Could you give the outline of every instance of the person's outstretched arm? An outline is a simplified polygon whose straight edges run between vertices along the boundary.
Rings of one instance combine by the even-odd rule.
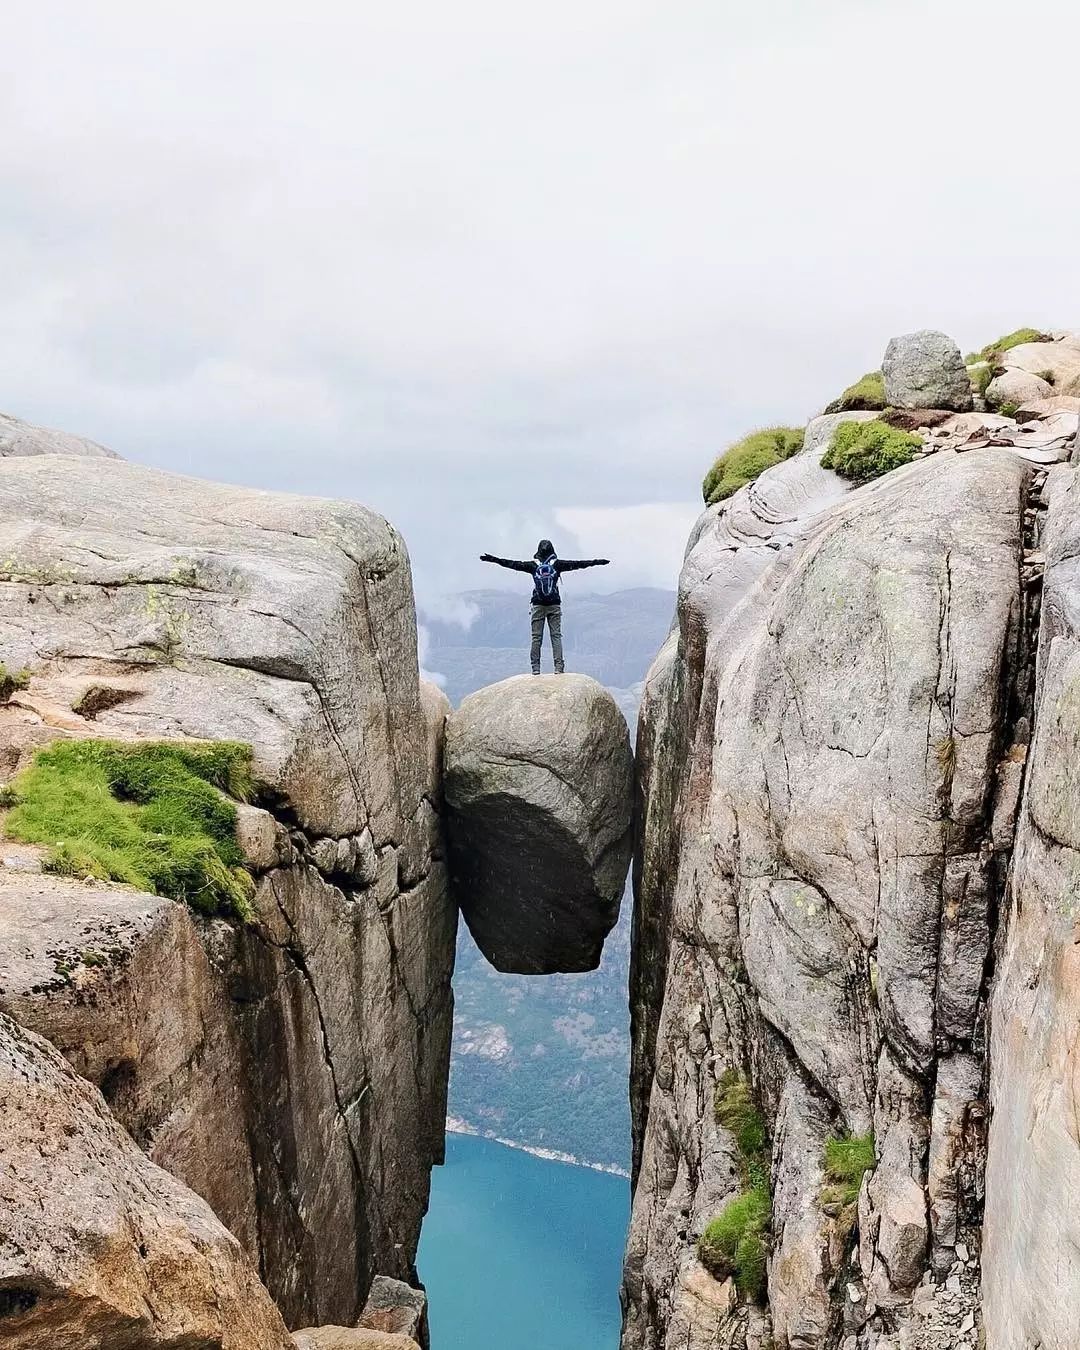
[[[610,559],[602,559],[580,560],[573,560],[559,559],[557,564],[558,570],[563,571],[578,570],[591,567],[605,565],[609,565]]]
[[[498,557],[486,553],[480,556],[480,560],[513,570],[532,573],[537,565],[532,561],[512,560]]]

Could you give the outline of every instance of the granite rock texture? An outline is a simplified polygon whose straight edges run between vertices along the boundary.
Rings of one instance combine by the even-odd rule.
[[[677,628],[649,676],[639,729],[635,939],[632,977],[635,1194],[626,1262],[624,1350],[699,1350],[773,1342],[778,1350],[859,1350],[882,1343],[910,1315],[915,1289],[950,1270],[978,1212],[986,1105],[980,1091],[993,911],[1003,888],[1024,754],[1025,606],[1021,577],[1030,468],[1009,451],[942,452],[850,493],[812,456],[798,455],[704,516],[691,541],[680,584]],[[746,1183],[735,1140],[713,1114],[716,1083],[730,1069],[747,1075],[770,1134],[772,1213],[766,1313],[724,1294],[696,1259],[696,1237]],[[825,1151],[830,1138],[873,1133],[875,1161],[855,1207],[833,1203],[826,1192]]]
[[[626,722],[610,694],[589,677],[573,674],[515,677],[483,689],[465,699],[448,720],[445,785],[451,865],[455,893],[474,939],[489,961],[500,971],[527,974],[594,970],[599,963],[603,941],[616,922],[631,851],[632,758]]]
[[[145,1156],[114,1118],[101,1096],[48,1042],[0,1015],[0,1314],[4,1346],[14,1350],[54,1350],[61,1345],[99,1350],[287,1350],[291,1344],[282,1319],[237,1242],[200,1198]]]
[[[244,927],[198,921],[150,897],[128,898],[139,941],[122,970],[94,969],[86,979],[103,1009],[92,1065],[123,1117],[163,1166],[205,1191],[256,1257],[260,1273],[289,1325],[355,1324],[375,1272],[410,1281],[432,1163],[441,1158],[452,1007],[450,984],[457,914],[447,892],[439,798],[444,704],[418,681],[414,604],[406,549],[392,526],[361,506],[205,483],[109,459],[43,455],[0,459],[0,656],[11,669],[28,669],[31,684],[0,709],[0,761],[9,773],[37,746],[58,736],[236,739],[253,745],[259,807],[273,819],[245,815],[241,824],[257,881],[254,922]],[[67,1018],[73,1060],[91,1014],[64,990],[44,989],[17,1014],[58,1037]],[[145,999],[154,982],[170,1001],[176,1044],[155,1037]],[[187,1052],[209,1055],[208,1083],[183,1068]],[[237,1111],[219,1159],[213,1125]],[[173,941],[191,960],[167,967]]]

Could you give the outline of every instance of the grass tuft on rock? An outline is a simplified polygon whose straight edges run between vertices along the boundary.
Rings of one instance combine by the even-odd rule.
[[[753,1101],[749,1083],[745,1076],[733,1070],[727,1070],[721,1077],[715,1093],[714,1106],[716,1120],[733,1135],[742,1158],[748,1166],[767,1151],[768,1141],[763,1117]]]
[[[985,394],[987,389],[993,378],[994,373],[993,368],[988,362],[977,362],[967,367],[967,370],[973,393],[981,396]]]
[[[827,1204],[837,1204],[845,1207],[855,1205],[865,1173],[873,1169],[876,1163],[873,1133],[859,1136],[844,1136],[827,1139],[825,1151],[825,1171],[830,1183],[822,1192],[822,1201]]]
[[[1002,355],[1013,347],[1029,343],[1043,343],[1053,341],[1052,337],[1035,328],[1023,327],[1003,336],[988,344],[979,352],[970,354],[965,359],[967,366],[982,361],[989,362],[992,366],[998,363]]]
[[[10,671],[4,662],[0,661],[0,702],[6,702],[14,692],[28,688],[30,677],[28,670]]]
[[[879,369],[866,374],[848,388],[825,408],[826,414],[863,410],[882,410],[886,405],[883,372]]]
[[[748,1299],[760,1302],[765,1294],[767,1247],[766,1235],[771,1213],[771,1202],[767,1189],[759,1187],[740,1194],[728,1202],[720,1214],[707,1225],[698,1242],[698,1257],[714,1278],[723,1279],[733,1275],[739,1292]]]
[[[50,847],[45,869],[56,874],[121,882],[186,902],[200,913],[249,918],[254,885],[236,838],[236,808],[233,799],[246,800],[252,795],[251,748],[238,743],[221,742],[201,747],[152,742],[127,744],[102,740],[60,740],[39,753],[11,785],[13,805],[3,825],[8,837]]]
[[[716,1121],[732,1134],[738,1151],[743,1188],[704,1229],[698,1242],[698,1257],[714,1278],[723,1279],[733,1275],[738,1291],[747,1299],[760,1302],[765,1297],[769,1225],[771,1217],[771,1195],[769,1183],[769,1142],[764,1120],[754,1101],[748,1079],[738,1071],[728,1070],[720,1077],[714,1100]]]
[[[802,447],[805,433],[803,428],[773,427],[753,432],[731,446],[719,456],[703,481],[702,490],[706,505],[712,505],[732,495],[739,489],[756,479],[761,473],[797,453]]]
[[[892,427],[880,419],[865,422],[844,422],[834,432],[829,448],[821,458],[822,467],[828,468],[858,484],[866,483],[910,462],[922,444],[920,436]]]

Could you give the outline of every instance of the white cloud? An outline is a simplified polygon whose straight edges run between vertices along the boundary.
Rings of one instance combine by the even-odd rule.
[[[716,450],[752,425],[802,419],[877,361],[890,334],[932,324],[972,348],[1019,324],[1080,324],[1079,176],[1073,169],[1078,11],[1064,0],[1030,0],[1021,23],[1007,0],[757,0],[557,0],[532,8],[484,0],[312,0],[300,10],[279,0],[188,0],[183,6],[128,0],[8,0],[0,59],[0,408],[87,434],[136,458],[208,476],[361,499],[389,516],[406,533],[425,595],[494,583],[475,556],[555,532],[560,503],[591,510],[691,498]],[[1038,35],[1038,62],[1022,78],[1002,64],[1004,34]]]
[[[443,674],[427,669],[425,663],[430,651],[430,634],[426,626],[421,623],[417,628],[417,639],[419,672],[420,678],[426,680],[440,688],[445,686],[446,678]]]
[[[420,603],[421,616],[429,620],[454,625],[468,632],[480,614],[480,610],[476,604],[459,595],[441,595]]]
[[[608,508],[556,508],[555,518],[560,528],[575,537],[574,556],[609,557],[612,566],[588,573],[589,589],[610,590],[633,586],[672,587],[680,568],[690,528],[702,510],[701,503],[650,503],[633,506]],[[570,557],[570,550],[563,546],[561,552]]]

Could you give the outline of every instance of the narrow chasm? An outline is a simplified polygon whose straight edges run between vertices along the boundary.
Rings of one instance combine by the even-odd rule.
[[[466,694],[448,717],[445,782],[451,887],[462,913],[455,973],[455,1026],[449,1090],[447,1164],[435,1173],[417,1264],[430,1298],[433,1344],[473,1341],[518,1350],[542,1343],[546,1350],[576,1350],[582,1343],[615,1348],[619,1333],[618,1283],[629,1206],[628,1027],[627,984],[631,906],[624,892],[631,849],[632,759],[626,718],[612,694],[590,677],[570,675],[514,678]],[[474,1272],[482,1266],[487,1275],[478,1289]]]

